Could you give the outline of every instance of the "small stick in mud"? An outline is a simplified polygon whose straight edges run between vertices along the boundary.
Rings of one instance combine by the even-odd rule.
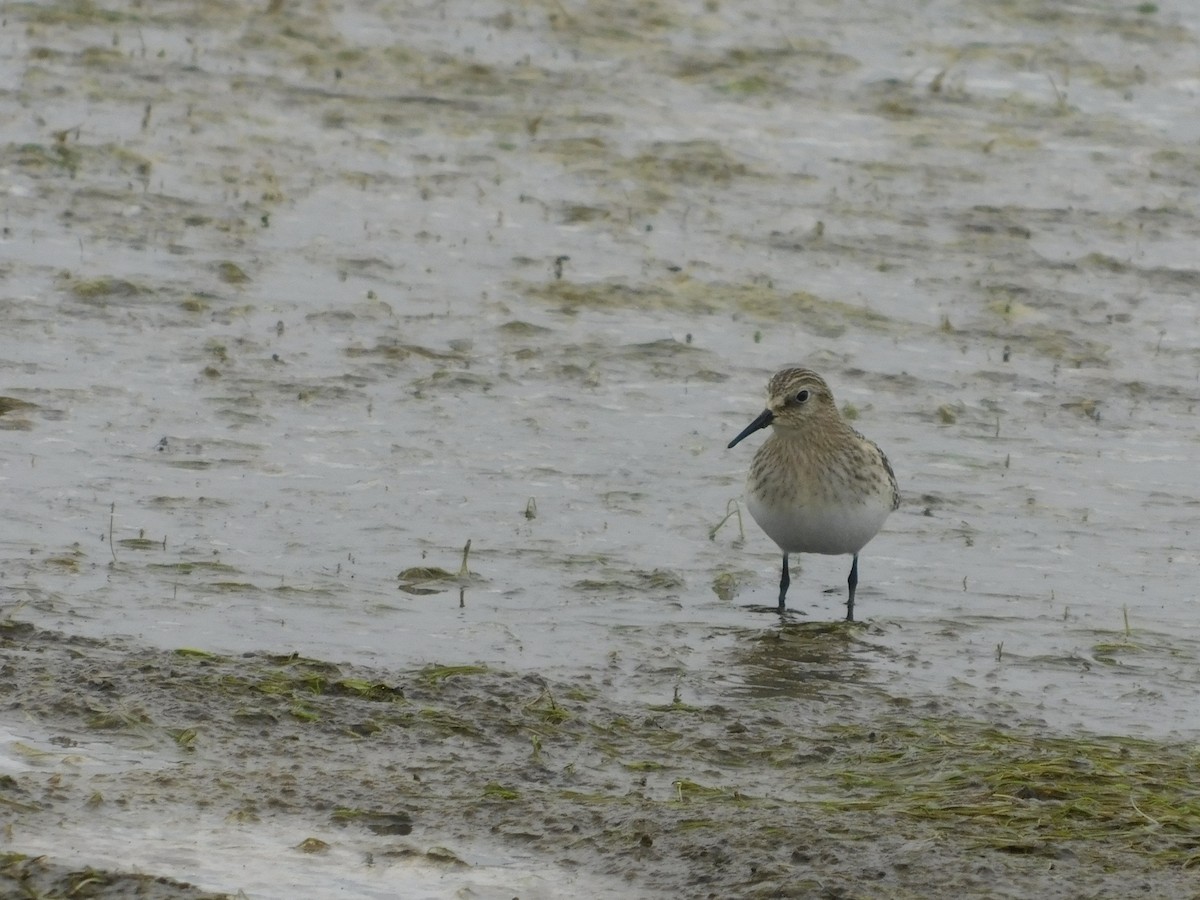
[[[745,537],[743,522],[740,511],[740,507],[736,499],[730,499],[727,503],[727,511],[725,516],[714,526],[709,531],[709,536],[710,540],[715,540],[715,536],[729,519],[736,516],[738,522],[739,534],[738,541],[743,542]]]

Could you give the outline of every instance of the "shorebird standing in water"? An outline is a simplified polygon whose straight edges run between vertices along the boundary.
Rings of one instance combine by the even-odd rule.
[[[837,409],[831,391],[820,376],[805,367],[789,367],[778,372],[769,380],[767,408],[727,445],[731,448],[754,432],[772,425],[773,432],[754,455],[746,485],[747,505],[755,521],[783,552],[778,608],[782,614],[790,582],[788,557],[790,553],[852,554],[853,560],[848,579],[847,621],[853,621],[859,552],[879,531],[888,515],[900,505],[899,489],[889,461],[881,449],[850,426]]]

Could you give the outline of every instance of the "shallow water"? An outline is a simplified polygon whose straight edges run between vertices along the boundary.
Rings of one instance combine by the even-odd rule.
[[[850,689],[1048,730],[1193,740],[1200,732],[1194,542],[1197,352],[1195,43],[1200,21],[1188,5],[1064,7],[1031,3],[794,9],[788,4],[324,4],[248,14],[238,5],[13,4],[3,28],[4,111],[1,380],[8,451],[0,462],[9,511],[0,525],[7,615],[64,634],[229,654],[264,650],[400,672],[436,662],[599,682],[614,704],[777,704],[837,702]],[[709,535],[739,491],[754,445],[724,446],[760,409],[769,372],[798,360],[818,370],[893,461],[906,501],[862,555],[859,613],[870,624],[851,640],[809,648],[771,614],[778,552],[746,516]],[[790,595],[796,623],[839,619],[848,560],[804,556]],[[212,849],[219,862],[197,883],[230,891],[247,885]],[[112,856],[81,827],[74,859]],[[135,864],[170,875],[185,871],[150,851]],[[418,565],[448,570],[441,582],[397,577]],[[470,576],[455,577],[468,539]]]

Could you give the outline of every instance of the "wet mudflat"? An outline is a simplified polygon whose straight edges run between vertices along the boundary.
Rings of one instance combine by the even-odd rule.
[[[1195,780],[1200,637],[1196,608],[1197,213],[1196,16],[1187,5],[958,4],[822,6],[716,3],[152,4],[10,3],[0,30],[3,209],[0,365],[3,633],[3,877],[49,896],[327,895],[654,896],[1094,895],[1186,890],[1200,847]],[[840,625],[847,560],[802,557],[784,622],[772,613],[777,552],[748,519],[726,518],[754,449],[723,447],[761,408],[767,374],[794,361],[822,371],[846,413],[892,457],[906,501],[862,556],[858,626]]]
[[[622,704],[609,699],[606,679],[587,674],[568,683],[465,664],[391,674],[300,657],[172,652],[64,636],[9,622],[4,629],[4,689],[12,707],[55,731],[50,750],[24,749],[25,772],[5,777],[4,798],[22,854],[5,857],[8,887],[31,882],[36,856],[95,831],[154,830],[184,813],[195,842],[187,853],[194,878],[218,883],[239,869],[246,894],[284,895],[312,885],[328,854],[343,871],[334,883],[355,896],[388,896],[397,891],[453,894],[464,885],[484,896],[856,896],[944,896],[1035,892],[1050,897],[1188,891],[1194,877],[1200,812],[1194,744],[1051,734],[998,710],[990,721],[968,720],[934,700],[916,708],[851,682],[807,692],[808,703],[755,699],[726,704]],[[86,883],[77,896],[215,896],[148,878],[132,893],[127,877],[92,871],[65,875],[49,889]],[[803,642],[806,654],[844,654],[862,629],[838,627],[759,638],[766,643]],[[265,832],[287,862],[266,867],[252,857]],[[487,867],[488,844],[508,857],[498,874]],[[145,851],[126,847],[134,866],[140,872]]]

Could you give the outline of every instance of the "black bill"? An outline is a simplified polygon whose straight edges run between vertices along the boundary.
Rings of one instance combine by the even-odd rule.
[[[756,431],[764,428],[770,425],[774,419],[774,414],[770,409],[765,410],[755,419],[726,446],[732,448],[749,435]]]

